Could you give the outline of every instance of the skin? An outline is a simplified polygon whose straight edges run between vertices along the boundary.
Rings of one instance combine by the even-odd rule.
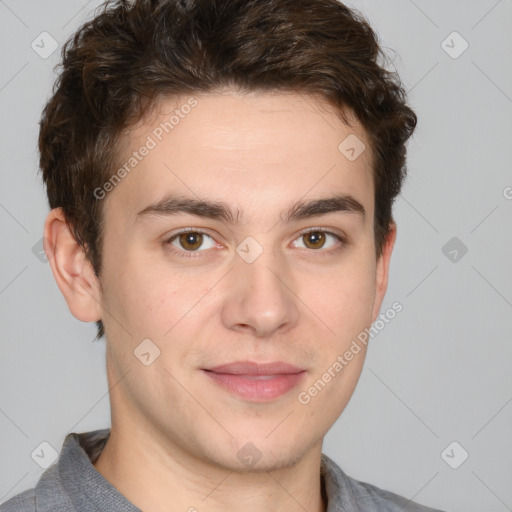
[[[344,125],[334,110],[318,98],[292,93],[239,93],[227,90],[195,96],[198,103],[104,200],[103,270],[99,280],[68,230],[60,209],[50,211],[44,228],[52,271],[73,315],[84,322],[103,320],[107,341],[107,367],[112,415],[112,434],[94,467],[135,505],[147,512],[175,510],[222,511],[325,511],[321,493],[320,460],[324,436],[347,405],[362,371],[365,348],[305,406],[296,399],[299,392],[308,389],[378,316],[387,285],[390,258],[396,235],[394,223],[381,257],[376,260],[373,233],[374,198],[370,147],[367,135],[355,118],[351,127]],[[299,386],[275,399],[262,402],[246,400],[224,390],[204,374],[203,368],[241,360],[264,362],[283,361],[307,370]],[[220,202],[241,213],[237,224],[186,213],[137,217],[137,213],[170,193]],[[286,223],[280,213],[295,203],[329,197],[335,194],[349,194],[364,206],[366,216],[342,210]],[[127,155],[141,146],[157,125],[187,100],[165,100],[122,139]],[[187,227],[207,232],[200,250],[186,252],[174,235]],[[366,150],[354,161],[349,161],[337,147],[351,133],[366,144]],[[150,339],[160,349],[160,356],[147,367],[133,353],[143,339]],[[247,263],[235,250],[250,235],[260,244],[263,252],[253,263]],[[347,237],[344,245],[331,235],[312,249],[303,231],[317,228]],[[244,467],[236,453],[250,441],[262,455],[254,466]]]

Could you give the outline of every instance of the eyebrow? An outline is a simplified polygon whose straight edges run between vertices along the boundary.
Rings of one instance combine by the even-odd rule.
[[[157,202],[146,207],[137,213],[136,220],[152,216],[161,216],[176,215],[184,213],[192,215],[226,222],[233,225],[239,223],[244,214],[238,209],[232,210],[227,204],[219,202],[174,195],[170,195]],[[362,204],[352,196],[348,194],[338,194],[334,196],[307,201],[299,201],[280,214],[284,223],[337,212],[353,214],[357,214],[364,220],[366,216],[366,211]]]

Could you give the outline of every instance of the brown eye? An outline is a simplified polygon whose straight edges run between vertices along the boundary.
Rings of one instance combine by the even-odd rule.
[[[192,230],[184,230],[186,231],[179,232],[166,241],[166,244],[172,245],[174,254],[182,255],[194,253],[198,253],[199,254],[208,250],[216,248],[218,246],[214,238],[205,232]]]
[[[204,237],[203,233],[189,231],[191,232],[183,232],[177,235],[170,240],[171,245],[177,247],[186,251],[195,251],[203,245],[204,241]]]
[[[182,247],[186,250],[195,250],[199,248],[202,244],[203,240],[203,235],[200,233],[196,233],[190,232],[188,233],[183,233],[179,235],[179,241]]]
[[[312,249],[316,249],[321,248],[324,246],[326,239],[326,233],[319,231],[312,231],[303,235],[302,238],[306,247]]]
[[[319,229],[315,229],[302,233],[294,242],[295,247],[305,249],[316,250],[323,253],[343,248],[346,244],[345,239],[340,235]]]

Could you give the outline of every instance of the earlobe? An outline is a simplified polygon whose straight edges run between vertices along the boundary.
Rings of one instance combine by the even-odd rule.
[[[372,318],[372,323],[376,320],[379,314],[381,305],[387,289],[388,282],[390,261],[392,252],[396,238],[397,232],[396,224],[393,221],[390,225],[390,230],[382,251],[382,253],[377,262],[376,273],[376,278],[375,297],[373,305]]]
[[[66,222],[65,216],[61,208],[51,209],[46,219],[43,238],[45,251],[55,279],[67,303],[71,313],[78,319],[85,322],[93,322],[101,319],[101,298],[99,282],[90,263],[86,257],[85,252],[75,239]]]

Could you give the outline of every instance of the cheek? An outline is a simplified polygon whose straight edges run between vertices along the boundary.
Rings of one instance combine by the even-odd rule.
[[[335,421],[348,402],[356,386],[364,364],[367,346],[358,338],[371,324],[371,312],[374,294],[374,281],[370,270],[362,266],[348,269],[329,281],[323,297],[319,295],[316,307],[320,317],[329,328],[330,332],[321,341],[318,350],[320,356],[319,363],[313,371],[306,394],[312,405],[311,414],[327,415],[325,420],[329,425]]]
[[[325,276],[305,293],[314,299],[314,309],[330,328],[339,336],[345,337],[349,334],[353,334],[371,323],[371,314],[373,301],[375,293],[375,282],[374,267],[370,261],[366,262],[362,258],[349,265],[344,265],[336,271]]]
[[[116,269],[109,274],[106,287],[111,293],[105,297],[105,309],[109,309],[116,318],[123,323],[135,339],[147,338],[161,340],[171,337],[176,332],[175,327],[189,325],[193,317],[204,313],[208,301],[202,299],[212,287],[218,277],[212,275],[199,277],[185,274],[161,265],[146,263],[136,257],[118,262]]]

